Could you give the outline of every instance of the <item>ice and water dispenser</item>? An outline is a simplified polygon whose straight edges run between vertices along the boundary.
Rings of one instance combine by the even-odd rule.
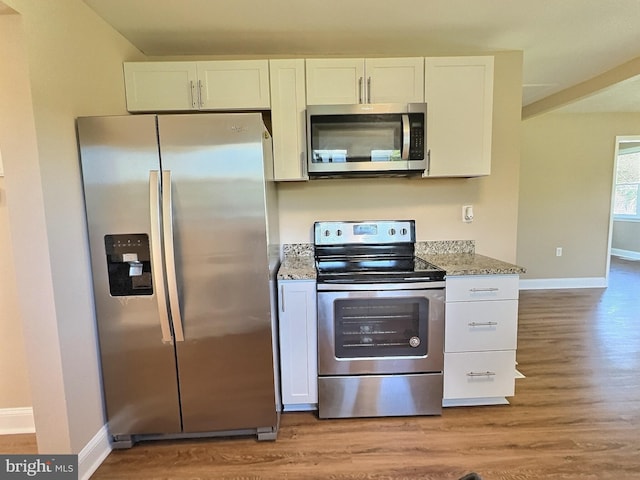
[[[153,295],[150,248],[148,234],[118,234],[116,235],[105,235],[105,246],[107,261],[110,292],[111,296],[128,296]]]

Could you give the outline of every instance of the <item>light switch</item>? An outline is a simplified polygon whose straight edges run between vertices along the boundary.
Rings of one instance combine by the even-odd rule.
[[[469,223],[473,221],[474,217],[473,206],[471,205],[464,205],[462,208],[462,221],[466,223]]]

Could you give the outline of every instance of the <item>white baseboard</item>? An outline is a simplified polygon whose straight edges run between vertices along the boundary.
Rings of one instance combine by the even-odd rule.
[[[519,286],[520,290],[553,289],[566,289],[589,288],[607,288],[607,280],[603,277],[582,277],[580,278],[562,278],[540,279],[520,279],[520,282]]]
[[[618,257],[635,260],[640,260],[640,252],[627,250],[617,249],[612,248],[611,250],[611,254]]]
[[[33,413],[33,409],[30,407],[23,407],[21,408],[8,408],[0,409],[0,435],[35,433],[35,426]]]
[[[109,433],[105,424],[81,451],[78,456],[78,460],[79,480],[88,480],[111,452],[112,450],[109,440]]]

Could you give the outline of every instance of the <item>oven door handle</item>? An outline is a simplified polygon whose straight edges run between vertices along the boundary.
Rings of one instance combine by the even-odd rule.
[[[405,291],[410,290],[441,289],[445,288],[445,281],[432,281],[417,282],[411,281],[404,283],[355,283],[351,282],[347,283],[317,283],[317,291],[396,291],[401,290]]]

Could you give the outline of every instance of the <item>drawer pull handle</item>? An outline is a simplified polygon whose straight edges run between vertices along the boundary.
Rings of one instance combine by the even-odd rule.
[[[495,287],[490,287],[488,288],[471,288],[469,291],[473,293],[486,292],[495,292],[499,290],[499,288]]]
[[[485,377],[495,376],[496,374],[495,372],[487,371],[485,372],[470,372],[466,374],[469,377]]]
[[[488,321],[490,322],[472,322],[468,323],[468,326],[472,327],[489,326],[494,326],[498,325],[498,322]]]

